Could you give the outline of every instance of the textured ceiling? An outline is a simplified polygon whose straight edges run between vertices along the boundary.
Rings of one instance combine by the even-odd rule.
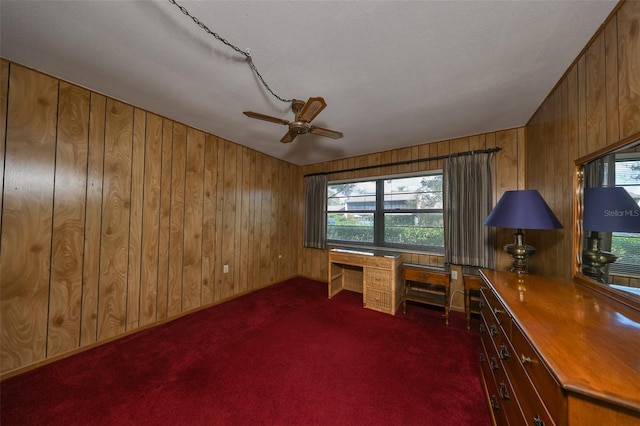
[[[0,56],[9,59],[290,162],[301,165],[520,126],[525,124],[618,2],[614,1],[177,1],[206,26],[244,51],[249,48],[255,65],[273,91],[284,99],[323,96],[328,105],[312,124],[344,132],[344,138],[336,140],[309,134],[299,136],[291,145],[278,142],[288,129],[283,125],[248,118],[241,113],[249,110],[289,120],[294,117],[289,105],[270,95],[257,79],[244,57],[205,32],[169,1],[26,1],[0,0]]]

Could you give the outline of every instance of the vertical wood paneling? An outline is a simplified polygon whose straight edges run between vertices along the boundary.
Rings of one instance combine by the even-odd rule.
[[[0,243],[0,291],[2,298],[0,305],[1,334],[0,357],[1,369],[5,371],[40,361],[46,358],[47,329],[50,265],[57,106],[58,80],[15,65],[10,66],[5,157],[5,173],[2,216],[3,230]]]
[[[271,185],[269,189],[270,197],[270,212],[268,220],[271,225],[269,234],[270,246],[271,249],[268,254],[268,267],[269,271],[268,276],[270,282],[275,282],[277,279],[277,269],[278,239],[278,230],[279,226],[277,221],[279,216],[278,211],[280,206],[281,198],[278,193],[279,187],[279,170],[276,166],[274,157],[267,157],[270,163],[271,177],[270,181]]]
[[[618,108],[619,100],[618,80],[617,76],[618,66],[618,59],[617,26],[616,19],[612,19],[604,28],[605,60],[605,77],[606,103],[605,107],[607,116],[606,119],[606,134],[607,142],[611,143],[619,140],[619,112]]]
[[[251,211],[250,209],[251,187],[251,175],[250,150],[244,147],[240,147],[243,174],[242,175],[241,197],[240,218],[240,240],[236,250],[236,258],[238,259],[239,273],[239,293],[247,292],[251,288],[252,284],[250,276],[250,265],[249,260],[250,246],[249,223]]]
[[[260,237],[262,242],[261,246],[260,269],[260,276],[265,277],[270,277],[270,268],[271,240],[271,225],[270,221],[272,205],[271,189],[272,185],[272,175],[270,158],[266,156],[262,156],[262,181],[261,214],[261,228]]]
[[[130,213],[129,236],[129,259],[127,285],[127,314],[126,329],[130,330],[138,327],[140,323],[140,288],[142,261],[142,228],[143,212],[145,151],[146,131],[146,112],[136,108],[134,112],[131,166]]]
[[[224,261],[222,252],[223,248],[223,236],[225,200],[225,166],[226,162],[225,153],[225,142],[217,137],[217,147],[218,169],[216,185],[218,196],[216,206],[216,228],[214,240],[215,253],[218,254],[215,264],[214,297],[214,302],[223,299],[223,265]]]
[[[612,18],[594,38],[592,42],[540,107],[527,126],[527,144],[532,148],[527,151],[527,179],[533,181],[539,181],[541,193],[553,201],[555,211],[564,227],[563,231],[554,231],[555,241],[550,240],[536,255],[536,273],[567,278],[571,277],[573,230],[573,184],[574,162],[577,158],[587,155],[640,130],[640,75],[637,71],[640,66],[640,2],[625,1]],[[552,175],[547,179],[539,179],[540,175],[549,175],[550,170],[547,165],[551,165]],[[541,123],[550,131],[544,132],[537,131]]]
[[[204,195],[203,218],[203,237],[202,266],[203,271],[202,290],[202,301],[205,305],[214,302],[214,290],[216,266],[215,236],[216,224],[217,180],[217,141],[215,137],[207,135],[205,140],[204,167]]]
[[[2,198],[1,194],[3,193],[4,185],[4,173],[5,143],[6,133],[7,103],[9,83],[9,62],[1,58],[0,59],[0,213],[2,210]],[[0,220],[0,236],[2,231],[2,224]]]
[[[253,182],[253,210],[254,218],[252,230],[253,236],[253,248],[251,256],[252,260],[251,264],[253,272],[253,278],[256,283],[260,283],[261,271],[262,229],[262,192],[263,190],[261,186],[263,182],[262,173],[262,164],[263,154],[259,153],[255,153],[255,167],[252,174]]]
[[[255,257],[256,251],[259,250],[259,243],[255,237],[256,221],[256,191],[256,175],[257,177],[256,163],[257,153],[251,149],[250,154],[247,174],[249,181],[247,193],[248,222],[247,237],[248,235],[247,249],[244,253],[247,265],[247,278],[249,288],[256,288],[260,286],[260,282],[255,271],[257,271]]]
[[[241,268],[242,261],[240,252],[242,239],[242,192],[244,171],[243,164],[243,153],[244,147],[234,144],[236,148],[235,152],[236,158],[236,171],[234,197],[235,195],[234,211],[235,215],[233,221],[235,225],[234,230],[234,244],[232,277],[233,283],[233,294],[239,294],[243,286],[241,280],[242,273]]]
[[[174,122],[163,118],[162,131],[162,153],[160,185],[160,214],[158,244],[158,279],[157,302],[157,319],[162,320],[168,316],[168,294],[171,223],[172,166],[173,134]]]
[[[640,5],[639,1],[627,1],[619,11],[617,15],[618,39],[618,61],[619,109],[620,139],[640,131]],[[616,78],[615,74],[611,78]]]
[[[190,127],[187,132],[187,148],[185,194],[184,241],[183,288],[182,307],[183,311],[189,311],[201,305],[202,260],[202,235],[204,154],[205,134]]]
[[[235,253],[236,225],[235,221],[236,217],[236,196],[237,162],[237,145],[225,140],[220,142],[222,142],[225,161],[223,171],[223,207],[222,230],[222,265],[228,265],[229,270],[227,274],[223,272],[222,281],[221,297],[224,299],[229,297],[234,294],[234,277],[237,270],[237,266],[234,257]]]
[[[606,145],[607,126],[606,125],[606,87],[605,54],[604,35],[601,33],[594,41],[592,45],[587,49],[585,66],[586,78],[587,146],[590,153]],[[553,126],[553,121],[549,122]]]
[[[140,284],[139,310],[140,318],[140,325],[145,325],[156,321],[158,314],[158,304],[159,272],[161,268],[159,257],[159,237],[162,231],[160,225],[161,182],[162,164],[163,119],[152,114],[147,114],[145,138],[145,158],[143,192],[144,208],[142,216],[142,234]]]
[[[99,292],[100,268],[101,229],[102,219],[103,177],[104,142],[106,109],[106,100],[104,96],[92,93],[90,103],[89,126],[89,139],[87,173],[85,224],[84,237],[84,255],[82,301],[81,342],[82,347],[94,343],[97,339],[98,296]]]
[[[133,107],[108,98],[107,103],[105,133],[105,143],[102,224],[100,263],[100,277],[98,319],[98,340],[104,340],[124,333],[126,324],[129,233],[131,198],[131,169],[133,118]]]
[[[169,262],[167,310],[169,318],[182,312],[183,269],[184,235],[185,184],[186,154],[186,126],[175,123],[173,129],[173,141],[171,183],[171,206],[169,248]]]
[[[15,374],[18,370],[121,335],[130,330],[168,320],[207,305],[242,294],[297,274],[296,254],[301,240],[301,177],[298,167],[73,85],[59,81],[2,60],[1,80],[3,100],[14,108],[0,116],[8,131],[3,151],[3,218],[6,230],[2,235],[1,258],[2,374]],[[229,264],[229,274],[222,274],[223,263]]]
[[[87,158],[88,150],[88,120],[90,95],[88,91],[61,81],[59,96],[56,155],[55,191],[53,217],[51,277],[49,300],[49,328],[47,350],[47,356],[54,356],[77,348],[80,343],[80,329],[82,286],[82,268],[84,233]]]
[[[585,54],[577,60],[577,68],[578,78],[577,85],[578,97],[576,109],[577,109],[578,133],[577,141],[578,145],[579,157],[586,155],[588,150],[587,137],[587,126],[585,124],[587,120],[586,81],[586,63]],[[531,121],[539,120],[538,116],[534,115]],[[531,138],[531,140],[539,141],[539,138]],[[529,130],[529,124],[526,129]]]

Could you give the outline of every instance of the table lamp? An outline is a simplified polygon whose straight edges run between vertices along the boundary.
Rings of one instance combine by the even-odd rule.
[[[522,229],[560,229],[562,225],[551,210],[537,190],[515,190],[506,191],[484,222],[485,226],[516,229],[514,244],[504,245],[504,250],[511,255],[513,259],[511,272],[528,273],[528,258],[535,253],[536,249],[532,246],[525,244]]]
[[[617,260],[617,256],[600,248],[600,232],[640,232],[640,207],[623,187],[604,187],[602,188],[585,188],[584,193],[583,224],[584,231],[590,231],[585,248],[582,255],[583,273],[601,283],[606,283],[606,274],[601,270],[604,266]]]

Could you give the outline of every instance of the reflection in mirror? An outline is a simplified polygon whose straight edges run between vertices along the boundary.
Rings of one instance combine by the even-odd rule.
[[[615,289],[640,295],[640,141],[636,140],[620,149],[606,153],[585,163],[583,167],[583,202],[582,271],[584,275],[600,283],[606,284]]]

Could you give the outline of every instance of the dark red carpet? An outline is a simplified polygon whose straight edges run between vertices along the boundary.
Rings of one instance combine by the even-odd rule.
[[[412,304],[406,316],[399,312],[395,317],[362,308],[362,294],[343,291],[329,301],[326,284],[299,278],[287,281],[160,326],[6,380],[0,384],[1,425],[403,425],[489,425],[489,415],[479,378],[479,337],[476,331],[466,331],[463,314],[453,311],[450,326],[445,328],[442,311]]]

